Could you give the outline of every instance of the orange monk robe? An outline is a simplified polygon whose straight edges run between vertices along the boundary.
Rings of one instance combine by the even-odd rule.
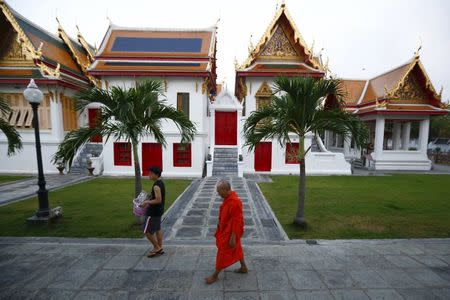
[[[239,261],[243,258],[243,252],[240,239],[244,231],[243,212],[242,203],[240,199],[234,191],[231,191],[227,197],[223,201],[222,205],[220,206],[219,221],[218,227],[215,234],[217,248],[218,248],[216,260],[216,270],[221,270]],[[232,232],[234,232],[236,236],[236,246],[233,248],[229,247],[229,243]]]

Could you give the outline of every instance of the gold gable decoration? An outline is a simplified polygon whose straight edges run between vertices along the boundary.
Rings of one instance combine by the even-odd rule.
[[[263,82],[262,84],[255,95],[256,101],[256,108],[257,110],[262,107],[269,105],[272,99],[273,92],[267,82]]]
[[[23,48],[17,38],[17,33],[13,39],[13,41],[9,46],[5,53],[5,54],[0,61],[1,66],[34,66],[34,62],[32,58],[30,56]]]
[[[430,98],[419,83],[416,77],[412,71],[406,77],[404,81],[400,83],[399,87],[394,92],[390,94],[390,98],[397,100],[408,100],[408,102],[415,101],[413,102],[427,103]]]
[[[323,71],[323,68],[317,58],[313,55],[312,51],[308,48],[306,43],[303,38],[296,26],[286,7],[283,2],[280,7],[277,11],[275,15],[270,24],[261,38],[259,42],[253,50],[249,51],[249,55],[246,61],[241,65],[239,67],[235,66],[238,71],[249,67],[253,62],[256,57],[265,46],[274,31],[274,29],[283,14],[286,18],[288,23],[294,32],[294,42],[304,49],[305,54],[307,59],[315,69],[319,71]]]
[[[265,46],[262,52],[261,51],[261,56],[271,56],[275,57],[298,56],[297,53],[283,30],[281,26],[277,26],[276,30],[270,39]]]
[[[427,103],[431,99],[423,90],[421,86],[417,81],[417,79],[413,72],[414,68],[418,68],[423,75],[425,79],[425,87],[430,91],[434,98],[440,101],[442,97],[436,91],[433,86],[430,79],[427,74],[420,60],[420,56],[416,55],[411,62],[405,74],[395,87],[391,91],[387,91],[385,87],[387,97],[399,100],[418,100],[418,102],[423,103],[425,99]]]
[[[11,25],[14,30],[17,34],[17,40],[20,45],[22,52],[27,58],[35,61],[35,65],[39,67],[41,72],[45,75],[50,76],[56,78],[60,78],[60,64],[58,63],[56,68],[54,69],[48,66],[42,62],[42,48],[43,44],[41,43],[37,50],[31,42],[18,23],[13,14],[7,5],[5,1],[0,0],[0,8],[7,20]]]
[[[258,90],[255,95],[257,97],[271,97],[273,94],[272,90],[266,81],[264,81]]]

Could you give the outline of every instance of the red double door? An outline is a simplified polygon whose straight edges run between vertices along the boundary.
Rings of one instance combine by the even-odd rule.
[[[215,111],[215,145],[237,145],[237,112],[221,112]]]
[[[256,145],[254,153],[255,157],[254,165],[255,171],[271,171],[272,151],[272,143],[270,142],[262,142]]]
[[[163,166],[162,157],[162,145],[158,143],[142,143],[142,175],[145,176],[149,174],[149,172],[148,168],[152,166],[157,166],[161,168],[161,171]]]
[[[100,109],[96,108],[94,109],[90,108],[89,110],[88,108],[88,122],[89,128],[96,128],[97,126],[98,118],[101,112],[100,113]],[[91,136],[90,142],[102,143],[102,136],[100,135],[96,135],[92,137]]]

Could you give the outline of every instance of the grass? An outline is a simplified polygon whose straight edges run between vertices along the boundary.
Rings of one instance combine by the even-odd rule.
[[[0,207],[0,236],[51,236],[74,237],[122,237],[127,238],[142,237],[142,232],[140,226],[134,225],[136,219],[132,213],[132,201],[134,194],[134,179],[100,178],[91,181],[82,183],[49,193],[50,207],[62,205],[63,209],[63,216],[58,223],[36,226],[27,225],[25,220],[33,214],[38,205],[38,201],[35,197],[16,203]],[[166,197],[165,210],[169,208],[175,200],[186,188],[190,184],[190,180],[164,180],[166,187]],[[151,182],[147,179],[143,179],[144,191],[151,191]]]
[[[303,231],[292,224],[297,207],[298,176],[272,176],[273,183],[259,183],[260,187],[281,224],[290,238],[309,239],[313,238],[332,239],[369,238],[414,238],[437,237],[450,237],[450,175],[420,175],[400,174],[402,175],[349,177],[343,176],[309,176],[306,180],[307,188],[305,206],[305,216],[309,227]]]
[[[0,175],[0,184],[2,184],[19,180],[26,179],[30,178],[32,176],[22,175]]]

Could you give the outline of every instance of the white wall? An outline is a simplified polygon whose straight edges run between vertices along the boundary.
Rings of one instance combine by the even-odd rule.
[[[74,95],[74,91],[53,86],[38,86],[43,93],[53,92],[55,99],[51,99],[50,103],[51,119],[51,129],[41,129],[40,134],[43,168],[45,173],[58,173],[56,166],[51,163],[52,156],[56,153],[59,144],[64,138],[62,111],[62,106],[60,100],[60,92],[71,97]],[[5,135],[0,132],[0,173],[37,173],[37,164],[34,129],[18,129],[22,138],[23,148],[19,153],[13,156],[7,156],[7,140]],[[0,93],[20,93],[25,89],[25,85],[17,88],[12,86],[8,87],[2,86]]]
[[[208,138],[206,134],[199,134],[195,136],[194,140],[191,144],[191,167],[173,167],[173,143],[180,143],[181,136],[177,133],[173,132],[165,134],[167,145],[162,151],[163,171],[163,176],[170,177],[201,177],[203,172],[203,168],[207,152],[205,150],[204,146]],[[116,139],[112,138],[104,144],[103,156],[104,170],[104,175],[123,176],[134,176],[134,163],[132,157],[131,166],[114,166],[114,156],[113,145]],[[138,149],[139,161],[142,170],[142,142],[147,143],[152,143],[157,142],[152,138],[146,138],[139,143]]]
[[[189,119],[196,124],[197,133],[191,146],[192,160],[192,167],[173,167],[173,143],[179,143],[181,140],[181,136],[175,124],[171,121],[163,122],[163,130],[167,143],[166,148],[163,148],[163,176],[174,177],[201,177],[203,172],[203,168],[210,141],[209,143],[208,133],[210,129],[209,120],[207,116],[207,101],[209,101],[206,94],[202,94],[202,78],[166,77],[167,87],[167,91],[163,91],[166,97],[167,104],[177,107],[177,93],[189,93]],[[106,144],[104,140],[103,161],[105,175],[126,175],[134,176],[134,165],[132,160],[132,166],[114,166],[114,159],[113,142],[117,141],[112,137]],[[134,78],[122,77],[108,77],[103,79],[108,81],[109,86],[118,86],[128,88],[134,86]],[[151,136],[142,140],[139,146],[139,157],[142,169],[142,142],[156,142]],[[137,80],[145,80],[143,76]]]
[[[342,153],[320,152],[313,152],[309,151],[305,159],[306,171],[307,174],[323,174],[346,175],[351,174],[350,164],[345,161],[345,157]],[[285,158],[286,148],[281,146],[277,140],[272,140],[272,170],[268,174],[296,174],[300,173],[298,164],[285,164]],[[265,80],[272,89],[273,79],[268,77],[262,77],[260,78],[247,78],[248,95],[246,97],[246,115],[240,120],[242,129],[247,118],[252,112],[256,110],[256,100],[255,95]],[[254,152],[249,152],[247,147],[243,147],[244,173],[254,173]],[[311,144],[312,134],[308,134],[305,138],[305,149],[308,149]],[[298,137],[292,135],[290,140],[294,143],[298,143]],[[242,131],[240,134],[242,140],[245,140]]]

